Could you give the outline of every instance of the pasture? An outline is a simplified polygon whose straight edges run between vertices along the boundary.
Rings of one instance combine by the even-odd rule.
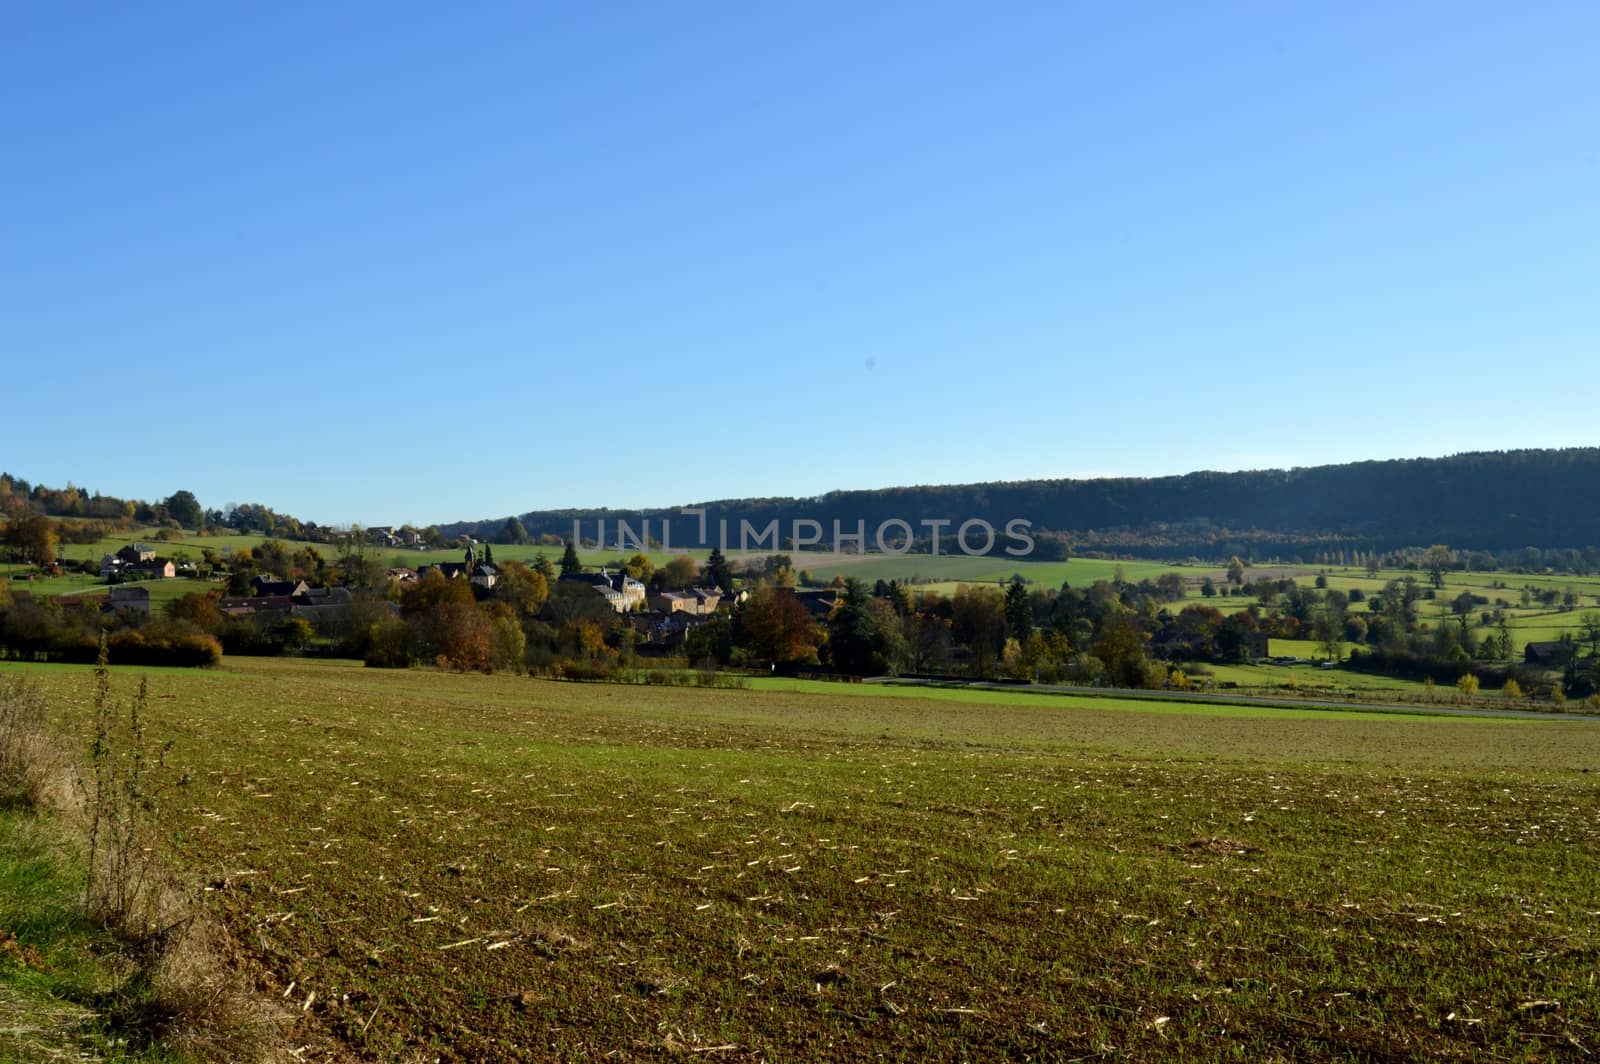
[[[650,1059],[679,1054],[716,1060],[995,1059],[1544,1059],[1600,1053],[1600,727],[1590,722],[1476,720],[943,693],[866,697],[825,686],[706,690],[563,684],[515,677],[365,670],[350,663],[255,659],[204,671],[123,670],[113,678],[120,693],[149,675],[151,736],[174,741],[160,814],[178,862],[225,921],[262,991],[361,1052],[383,1059]],[[87,668],[3,665],[33,674],[68,721],[82,726],[93,692]]]

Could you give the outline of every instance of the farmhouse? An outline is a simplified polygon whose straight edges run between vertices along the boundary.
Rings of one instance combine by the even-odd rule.
[[[173,578],[176,574],[176,565],[170,560],[158,559],[153,549],[143,544],[128,544],[114,554],[104,554],[100,562],[99,574],[102,579],[147,578]]]

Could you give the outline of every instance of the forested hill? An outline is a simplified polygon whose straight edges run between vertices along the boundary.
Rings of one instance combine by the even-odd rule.
[[[1286,470],[1199,472],[1170,477],[1042,480],[832,492],[815,498],[733,499],[701,503],[713,523],[724,518],[734,530],[743,520],[759,527],[776,518],[786,531],[797,517],[817,520],[830,529],[835,518],[850,528],[863,519],[870,530],[884,520],[983,519],[1001,529],[1012,518],[1028,518],[1036,530],[1049,530],[1070,548],[1213,555],[1243,544],[1283,554],[1343,548],[1384,550],[1434,543],[1474,549],[1575,548],[1600,544],[1600,448],[1465,453],[1442,458],[1373,461]],[[536,511],[519,516],[528,535],[570,535],[575,519],[592,539],[596,520],[672,519],[675,545],[699,528],[675,509],[635,511],[608,509]],[[490,540],[501,538],[508,519],[441,526],[445,534],[473,533]]]

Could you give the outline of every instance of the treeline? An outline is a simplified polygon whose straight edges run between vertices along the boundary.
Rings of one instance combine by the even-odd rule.
[[[1600,447],[1467,453],[1448,457],[1373,461],[1285,470],[1206,472],[1155,478],[1064,479],[832,492],[811,498],[743,498],[701,503],[710,518],[762,527],[777,519],[785,529],[796,518],[874,526],[898,518],[920,529],[922,521],[982,519],[1000,528],[1011,518],[1028,518],[1055,550],[1137,556],[1223,558],[1232,555],[1306,560],[1335,551],[1387,552],[1440,541],[1493,552],[1583,547],[1600,542]],[[575,521],[588,530],[598,521],[674,519],[674,542],[688,547],[699,523],[672,508],[655,510],[575,509],[534,511],[517,516],[518,525],[530,536],[570,536]],[[465,533],[492,540],[506,528],[506,518],[440,526],[447,538]],[[931,548],[925,536],[915,549]]]
[[[257,503],[228,503],[220,508],[204,508],[193,493],[182,489],[158,501],[118,498],[69,484],[62,488],[53,488],[0,472],[0,515],[13,530],[32,517],[57,518],[50,522],[55,531],[48,553],[40,549],[43,541],[35,539],[26,544],[34,549],[24,559],[22,533],[14,533],[4,540],[14,559],[46,564],[54,560],[53,547],[61,543],[91,543],[112,534],[156,526],[200,532],[251,534],[314,543],[334,543],[349,533],[345,530],[301,520]],[[447,542],[436,527],[418,528],[408,525],[398,531],[415,533],[428,546],[442,546]]]

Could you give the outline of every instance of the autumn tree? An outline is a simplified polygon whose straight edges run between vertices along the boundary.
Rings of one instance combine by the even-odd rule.
[[[400,591],[400,605],[402,614],[408,618],[417,618],[442,605],[452,603],[471,604],[473,600],[470,584],[464,579],[451,580],[445,577],[436,569],[430,569],[422,578],[404,583]]]
[[[656,573],[659,578],[656,582],[666,588],[684,588],[694,586],[699,579],[700,567],[693,557],[686,555],[675,555]]]
[[[172,600],[165,606],[165,613],[172,620],[186,622],[209,634],[216,635],[221,632],[224,624],[224,618],[211,595],[197,592],[187,594]]]
[[[957,642],[971,649],[974,674],[982,676],[988,675],[1003,648],[1006,635],[1005,597],[994,586],[960,585],[951,598],[952,634]]]
[[[499,568],[499,577],[493,589],[493,598],[508,604],[518,618],[531,618],[537,615],[549,597],[549,586],[543,574],[516,561],[506,561]]]
[[[55,562],[58,542],[58,535],[55,523],[41,513],[26,513],[14,517],[8,522],[5,533],[5,541],[14,557],[42,566],[47,566]]]
[[[1236,555],[1231,557],[1226,570],[1228,582],[1236,587],[1241,587],[1244,581],[1245,571],[1245,565],[1239,557]]]
[[[816,640],[810,614],[794,594],[769,586],[760,587],[740,606],[736,626],[736,642],[757,659],[779,663],[816,660]]]

